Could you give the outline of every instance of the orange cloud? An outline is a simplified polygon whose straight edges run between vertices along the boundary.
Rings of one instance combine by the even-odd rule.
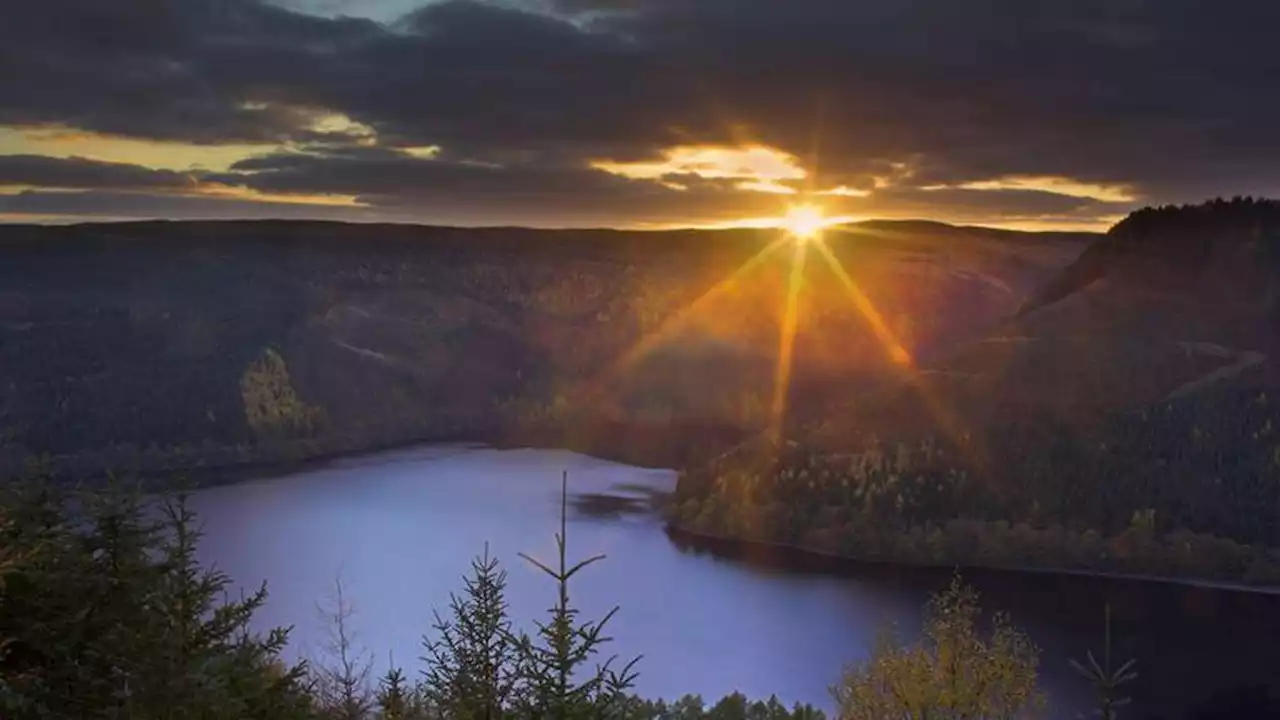
[[[820,191],[816,194],[822,195],[835,196],[864,198],[870,196],[872,191],[852,188],[842,185],[826,190]]]
[[[742,181],[735,184],[734,187],[739,190],[772,194],[793,195],[799,192],[796,188],[782,184],[778,182],[769,180],[754,180],[750,181]]]
[[[208,184],[203,184],[197,192],[179,194],[201,197],[211,197],[264,202],[343,207],[367,207],[357,197],[348,195],[267,193],[243,187]]]
[[[683,145],[665,149],[660,160],[627,162],[596,160],[588,164],[591,168],[631,179],[656,181],[672,189],[687,190],[687,184],[676,182],[677,178],[692,176],[708,180],[732,180],[734,189],[747,192],[782,195],[797,195],[803,191],[793,184],[811,177],[796,155],[771,147],[762,145],[727,146],[719,145]],[[872,191],[841,185],[829,189],[807,192],[813,195],[864,198],[871,195]],[[883,185],[877,177],[877,188]]]
[[[989,180],[975,181],[949,185],[933,185],[921,187],[921,190],[931,191],[951,189],[961,189],[985,191],[1014,190],[1028,190],[1096,200],[1104,202],[1133,202],[1138,199],[1130,187],[1120,184],[1099,184],[1082,182],[1062,176],[1012,175]]]
[[[705,179],[742,180],[746,182],[775,183],[805,179],[808,174],[794,155],[761,144],[741,147],[719,146],[678,146],[664,150],[662,159],[654,161],[624,162],[597,160],[590,163],[591,168],[633,179],[659,180],[663,178],[693,175]]]
[[[1075,218],[1063,217],[1021,218],[1002,219],[998,217],[979,218],[972,222],[985,227],[1026,232],[1069,231],[1090,232],[1105,232],[1125,217],[1124,213],[1104,216]],[[958,223],[963,221],[951,220]]]
[[[279,146],[271,144],[198,145],[184,142],[169,142],[117,137],[60,128],[20,128],[0,126],[0,154],[31,154],[64,159],[76,157],[106,162],[135,164],[160,170],[184,171],[198,169],[220,172],[228,170],[235,162],[250,157],[275,151]]]

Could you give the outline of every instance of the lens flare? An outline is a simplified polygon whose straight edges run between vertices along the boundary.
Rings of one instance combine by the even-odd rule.
[[[781,218],[781,227],[796,240],[803,242],[808,242],[819,238],[828,222],[821,207],[811,204],[798,204],[788,208],[786,215]]]

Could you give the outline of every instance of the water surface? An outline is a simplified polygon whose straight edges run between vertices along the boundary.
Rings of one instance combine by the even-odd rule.
[[[248,588],[267,579],[271,595],[257,626],[294,625],[292,653],[300,657],[319,653],[325,638],[317,608],[340,578],[357,614],[351,619],[360,642],[382,667],[388,660],[415,669],[434,608],[444,610],[473,556],[485,550],[501,558],[509,575],[508,597],[516,619],[539,618],[554,601],[555,584],[516,556],[521,551],[550,563],[554,558],[562,471],[568,470],[571,502],[568,530],[570,560],[608,555],[576,578],[571,599],[591,618],[621,606],[610,627],[614,651],[627,658],[640,654],[638,691],[647,696],[674,698],[689,692],[713,699],[733,691],[831,706],[827,688],[838,679],[843,665],[864,657],[881,629],[892,624],[909,636],[918,630],[922,603],[950,580],[950,572],[813,561],[774,551],[713,552],[670,537],[646,504],[651,492],[669,491],[676,481],[673,471],[625,466],[567,452],[534,450],[498,451],[458,446],[417,449],[351,459],[293,475],[202,490],[193,500],[206,532],[201,554]],[[1143,675],[1133,693],[1142,706],[1172,718],[1219,687],[1269,681],[1280,675],[1280,598],[1155,583],[995,572],[969,572],[965,576],[982,591],[984,607],[1008,611],[1044,650],[1041,671],[1057,717],[1072,717],[1088,701],[1088,688],[1067,669],[1067,659],[1101,646],[1102,607],[1114,604],[1119,652],[1138,655]]]

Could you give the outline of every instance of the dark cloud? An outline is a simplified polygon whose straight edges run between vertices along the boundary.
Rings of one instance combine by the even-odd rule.
[[[199,183],[190,174],[164,170],[158,170],[130,164],[102,162],[80,158],[55,158],[37,155],[0,155],[0,186],[22,186],[82,189],[145,189],[194,190]]]
[[[349,195],[388,196],[414,196],[445,191],[454,196],[477,195],[490,196],[497,200],[514,196],[531,196],[545,201],[560,196],[589,193],[596,195],[633,192],[633,188],[652,189],[655,184],[628,180],[586,168],[533,165],[524,167],[494,166],[422,159],[394,151],[373,149],[366,151],[348,151],[335,154],[290,153],[251,158],[234,163],[232,172],[207,176],[210,180],[241,185],[265,192],[320,192]]]
[[[684,191],[577,167],[495,167],[415,157],[399,151],[375,148],[341,148],[336,150],[274,154],[241,160],[227,172],[186,174],[152,170],[138,166],[80,160],[0,157],[0,183],[83,189],[77,192],[31,190],[0,197],[0,214],[55,215],[124,218],[190,217],[209,218],[313,218],[364,221],[383,220],[453,224],[609,225],[618,223],[667,224],[718,222],[779,214],[789,197],[739,193],[730,181],[683,176]],[[877,214],[894,217],[946,217],[965,222],[978,222],[988,218],[993,197],[1009,219],[1060,221],[1068,225],[1121,211],[1115,204],[1037,191],[922,190],[902,187],[885,190],[873,198],[828,197],[827,204],[831,214],[865,215],[872,207]],[[355,197],[355,206],[305,205],[303,195],[320,194]],[[257,192],[262,200],[227,196],[238,187]],[[189,192],[200,188],[221,190],[223,195],[215,197]]]
[[[962,189],[922,190],[914,188],[898,188],[884,191],[875,200],[875,208],[883,208],[893,217],[928,218],[942,216],[961,222],[978,223],[992,221],[992,207],[1000,208],[999,215],[1008,221],[1060,222],[1067,225],[1087,223],[1096,218],[1123,215],[1129,208],[1129,203],[1119,203],[1032,190],[972,190]]]
[[[230,198],[131,192],[96,191],[68,192],[31,190],[9,195],[0,195],[0,217],[33,215],[42,216],[80,216],[92,218],[129,219],[197,218],[204,219],[322,219],[358,221],[376,219],[366,211],[355,208]]]
[[[684,179],[692,185],[688,191],[677,191],[649,181],[633,180],[576,165],[557,165],[544,162],[499,166],[439,159],[426,159],[391,150],[371,148],[330,153],[290,153],[251,158],[234,164],[230,172],[204,175],[204,181],[247,188],[268,194],[319,193],[354,196],[367,205],[422,221],[444,215],[481,218],[484,223],[532,221],[614,223],[621,220],[658,223],[737,218],[753,207],[727,183]]]
[[[21,12],[6,11],[0,34],[0,125],[57,124],[124,136],[209,143],[283,141],[305,128],[313,118],[305,101],[315,93],[304,84],[308,70],[323,69],[324,57],[335,57],[353,45],[383,32],[374,22],[315,18],[247,0],[140,0],[106,3],[93,0],[20,1]]]
[[[29,191],[0,196],[0,218],[28,215],[124,219],[176,218],[234,219],[282,218],[406,222],[455,225],[611,226],[624,217],[627,224],[667,225],[715,223],[781,213],[783,198],[758,198],[746,202],[739,194],[726,192],[678,193],[661,189],[640,191],[635,194],[592,198],[592,202],[548,204],[545,199],[529,194],[506,196],[496,203],[490,194],[473,195],[438,192],[361,197],[363,205],[351,206],[302,204],[280,197],[270,200],[145,192],[91,191]],[[1098,216],[1109,216],[1114,209],[1095,201],[1063,202],[1061,196],[1019,191],[988,193],[902,191],[875,203],[874,215],[897,218],[947,218],[955,222],[977,224],[997,221],[1050,223],[1065,226],[1086,225]],[[866,201],[838,198],[829,204],[833,215],[868,216]],[[1002,208],[999,216],[991,215],[992,202]]]
[[[223,179],[265,191],[353,193],[381,206],[502,203],[558,215],[586,205],[632,217],[720,211],[735,195],[712,183],[681,193],[588,170],[587,158],[644,159],[675,143],[759,141],[820,162],[824,184],[868,188],[891,175],[898,182],[849,207],[894,208],[931,202],[998,213],[1113,213],[1115,206],[1042,193],[959,191],[947,196],[913,189],[1014,175],[1065,175],[1083,182],[1131,185],[1144,201],[1189,200],[1203,195],[1280,192],[1280,93],[1272,92],[1280,58],[1271,48],[1280,5],[1268,0],[971,0],[873,0],[529,0],[432,2],[392,23],[312,16],[255,0],[22,0],[0,25],[0,125],[56,124],[119,135],[203,142],[328,142],[330,152],[277,156],[241,165]],[[439,161],[338,150],[348,137],[311,128],[323,112],[340,112],[375,129],[382,146],[440,145]]]

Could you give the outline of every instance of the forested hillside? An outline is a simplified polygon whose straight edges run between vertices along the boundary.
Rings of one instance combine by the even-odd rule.
[[[1272,201],[1239,200],[1138,211],[1086,249],[1088,236],[1019,234],[925,223],[867,223],[827,233],[826,244],[912,362],[900,365],[837,274],[811,260],[795,293],[797,329],[782,438],[769,433],[793,255],[784,249],[762,254],[778,236],[768,231],[654,233],[435,228],[282,222],[150,223],[4,228],[0,272],[0,459],[11,474],[38,456],[60,477],[89,478],[116,473],[225,473],[256,463],[278,463],[415,441],[458,440],[568,447],[644,464],[686,466],[674,519],[684,529],[812,546],[870,557],[946,563],[1035,564],[1275,581],[1280,528],[1276,352],[1277,246],[1280,212]]]
[[[1139,210],[1086,250],[1012,319],[916,374],[911,383],[853,401],[837,399],[825,414],[784,439],[761,437],[685,474],[673,516],[682,527],[708,533],[788,543],[869,558],[947,564],[1063,567],[1280,584],[1280,420],[1275,299],[1280,269],[1273,260],[1280,245],[1280,204],[1239,198],[1197,206]]]
[[[33,456],[49,456],[57,474],[84,477],[104,471],[158,473],[302,458],[419,440],[473,440],[570,446],[653,463],[677,461],[694,443],[718,450],[767,424],[792,254],[775,251],[723,283],[778,236],[775,231],[689,232],[544,231],[298,222],[153,223],[0,227],[0,456],[11,471]],[[828,235],[834,251],[911,351],[924,356],[974,336],[1016,310],[1030,292],[1078,254],[1090,236],[1004,233],[944,226],[888,223]],[[799,314],[794,397],[821,397],[876,385],[895,369],[833,273],[811,264]]]

